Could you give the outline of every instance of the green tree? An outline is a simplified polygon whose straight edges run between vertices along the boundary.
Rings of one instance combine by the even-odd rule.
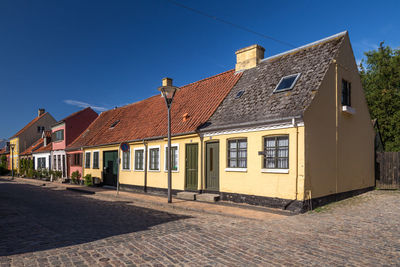
[[[365,53],[366,59],[360,63],[360,74],[370,113],[372,118],[377,118],[381,132],[381,136],[385,145],[385,151],[400,151],[400,49],[393,49],[389,46],[385,46],[381,41],[379,48]]]

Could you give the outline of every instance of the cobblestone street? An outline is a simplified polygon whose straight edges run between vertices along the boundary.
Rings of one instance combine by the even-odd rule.
[[[359,196],[329,205],[315,212],[293,216],[275,215],[263,220],[172,209],[157,206],[141,205],[127,201],[114,201],[49,187],[43,187],[2,180],[0,186],[0,266],[166,266],[171,265],[210,266],[301,265],[331,266],[342,265],[373,266],[380,265],[400,266],[400,191],[372,191]]]

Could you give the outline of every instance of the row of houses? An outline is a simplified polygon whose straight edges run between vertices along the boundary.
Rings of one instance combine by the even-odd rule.
[[[174,193],[186,191],[219,194],[221,199],[260,205],[265,205],[297,211],[303,210],[311,203],[318,204],[367,190],[374,186],[374,132],[348,34],[344,32],[280,54],[264,58],[265,49],[257,44],[236,51],[236,68],[181,87],[174,97],[171,109],[172,151],[172,188]],[[98,116],[92,113],[89,117],[74,115],[82,127],[78,129],[69,121],[73,115],[57,123],[48,113],[42,114],[32,125],[38,129],[37,136],[41,135],[44,145],[33,153],[36,166],[61,169],[66,177],[74,170],[97,177],[105,185],[118,186],[123,190],[167,192],[167,111],[163,98],[158,94],[144,100],[103,112]],[[27,143],[22,143],[21,133],[12,137],[10,142],[16,144],[16,162],[20,152],[28,148]],[[51,149],[46,139],[51,128]],[[172,79],[167,78],[162,82],[172,84]]]

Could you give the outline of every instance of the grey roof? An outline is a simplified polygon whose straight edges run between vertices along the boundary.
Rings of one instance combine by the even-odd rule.
[[[317,91],[321,83],[330,64],[335,57],[347,32],[343,32],[314,43],[274,56],[262,60],[258,66],[244,71],[240,79],[205,125],[202,127],[201,131],[206,131],[232,127],[252,123],[259,123],[293,117],[302,116],[304,111],[310,104],[314,96],[313,91]],[[300,72],[301,74],[293,89],[288,91],[272,93],[282,77]],[[239,98],[235,98],[238,92],[243,90],[246,92]]]

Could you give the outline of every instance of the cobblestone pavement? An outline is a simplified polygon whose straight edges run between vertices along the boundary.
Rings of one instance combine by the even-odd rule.
[[[0,266],[170,266],[174,265],[189,266],[231,266],[282,265],[286,266],[311,265],[324,266],[351,265],[365,266],[388,265],[400,266],[400,191],[374,191],[330,205],[320,211],[294,216],[273,216],[268,220],[259,220],[189,211],[147,206],[136,206],[132,203],[112,201],[69,191],[12,182],[0,181]]]

